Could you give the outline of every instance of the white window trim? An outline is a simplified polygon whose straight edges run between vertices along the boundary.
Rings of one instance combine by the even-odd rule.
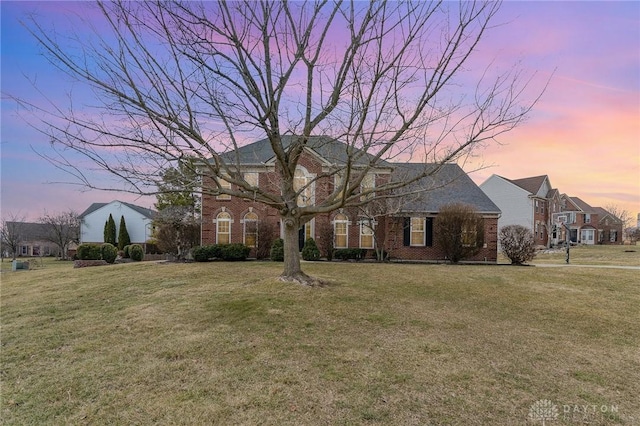
[[[338,220],[334,219],[334,221],[332,221],[334,233],[334,244],[335,244],[336,236],[336,224],[339,223],[344,223],[345,225],[345,246],[339,246],[335,245],[335,247],[336,248],[348,248],[349,246],[349,227],[351,224],[347,216],[341,213],[343,216],[347,217],[347,219],[346,220],[342,219]]]
[[[246,234],[247,236],[246,228],[246,224],[249,222],[254,222],[256,227],[255,234],[255,246],[253,247],[257,247],[258,243],[258,234],[257,229],[259,218],[254,212],[250,211],[246,213],[241,221],[243,229],[243,244],[247,245],[246,244]],[[250,220],[245,219],[248,214],[252,214],[256,215],[256,219],[248,219]]]
[[[410,246],[415,247],[421,247],[426,246],[426,218],[415,217],[411,217],[410,220]],[[420,244],[414,244],[413,241],[413,231],[414,233],[413,224],[413,220],[415,219],[422,219],[422,243]]]
[[[371,249],[375,248],[375,237],[374,239],[375,231],[375,225],[378,223],[374,221],[371,222],[363,220],[359,222],[359,248],[367,249]],[[362,239],[363,235],[371,235],[371,246],[364,247],[362,243]],[[363,227],[367,226],[371,230],[371,234],[363,234]]]
[[[231,243],[231,239],[232,225],[234,222],[233,218],[231,216],[228,212],[223,211],[223,212],[218,213],[218,215],[216,215],[216,220],[215,218],[213,222],[216,224],[216,244],[220,244],[219,241],[219,237],[220,233],[218,224],[219,222],[218,217],[221,213],[225,213],[229,214],[229,219],[222,220],[229,223],[229,229],[228,233],[229,237],[229,243]]]

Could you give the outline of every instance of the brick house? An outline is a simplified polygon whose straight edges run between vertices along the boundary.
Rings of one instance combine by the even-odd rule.
[[[571,242],[585,244],[621,244],[622,222],[604,209],[600,207],[593,207],[579,198],[560,193],[558,189],[553,188],[547,175],[543,175],[512,180],[494,174],[479,186],[485,193],[500,209],[503,213],[499,220],[499,227],[515,224],[525,226],[533,232],[537,246],[547,247],[565,242],[568,235]],[[570,229],[562,227],[558,228],[559,219]]]
[[[578,197],[570,197],[563,193],[562,200],[562,210],[551,218],[555,224],[560,218],[569,229],[569,238],[571,242],[589,245],[598,244],[622,244],[622,230],[623,224],[621,220],[601,207],[593,207]],[[561,230],[554,237],[555,242],[566,241],[566,230]]]
[[[453,202],[469,204],[483,215],[485,223],[484,248],[471,260],[495,262],[497,258],[497,223],[500,211],[457,164],[445,164],[432,175],[412,183],[411,196],[384,203],[384,208],[375,200],[363,207],[349,207],[318,215],[299,229],[299,247],[308,238],[319,240],[333,234],[333,247],[338,248],[368,248],[368,256],[374,257],[374,249],[382,247],[395,259],[412,260],[444,260],[444,256],[435,244],[433,222],[441,206]],[[279,213],[276,209],[254,201],[249,197],[204,194],[202,200],[202,244],[227,243],[243,243],[253,248],[251,255],[255,255],[256,242],[260,240],[256,224],[262,221],[271,224],[276,236],[283,236]],[[313,204],[333,192],[338,174],[331,175],[330,169],[344,160],[346,144],[324,137],[310,137],[308,144],[299,160],[295,175],[300,188],[307,186],[301,195],[301,201]],[[253,185],[278,193],[277,177],[273,155],[268,140],[264,139],[225,154],[227,162],[237,165],[245,180]],[[392,180],[415,176],[425,168],[424,164],[384,163],[372,170],[362,182],[361,189],[370,190]],[[368,162],[366,155],[359,160],[364,163]]]
[[[6,226],[10,227],[16,234],[20,236],[20,242],[16,256],[22,257],[62,256],[62,254],[57,244],[52,241],[56,241],[51,233],[49,225],[41,223],[25,222],[7,222]],[[7,247],[3,247],[2,253],[2,257],[8,257],[11,255],[10,251]],[[76,244],[75,242],[70,245],[70,250],[75,250]],[[77,234],[77,229],[71,232]]]

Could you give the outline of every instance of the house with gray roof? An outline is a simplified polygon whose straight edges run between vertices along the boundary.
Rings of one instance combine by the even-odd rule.
[[[375,188],[382,182],[414,180],[412,184],[402,189],[402,195],[390,193],[388,198],[376,199],[362,206],[340,208],[330,212],[319,214],[299,229],[300,249],[307,238],[314,238],[322,250],[323,246],[339,249],[355,248],[366,249],[371,257],[375,256],[375,249],[383,248],[393,258],[400,260],[418,260],[439,261],[445,259],[434,238],[434,221],[443,205],[460,203],[472,206],[484,219],[484,245],[477,256],[470,260],[493,262],[497,260],[497,226],[500,210],[480,189],[457,164],[396,163],[375,161],[375,167],[369,172],[372,176],[367,184]],[[276,238],[282,235],[279,211],[274,208],[253,201],[248,197],[237,197],[229,195],[204,194],[202,200],[202,244],[242,243],[252,247],[255,256],[261,241],[274,239],[259,235],[259,229],[273,229]],[[371,154],[356,149],[342,142],[326,136],[313,136],[308,139],[298,164],[301,176],[309,178],[309,202],[319,202],[334,191],[337,175],[330,172],[349,162],[355,169],[368,167],[373,163]],[[264,189],[277,180],[274,173],[275,155],[269,140],[264,139],[221,155],[222,160],[238,173],[250,174],[254,184]],[[294,140],[292,136],[283,136],[284,149]],[[419,178],[427,170],[427,176]]]
[[[494,174],[479,186],[482,190],[499,208],[502,212],[499,222],[499,228],[509,225],[520,225],[530,229],[534,236],[537,245],[546,247],[562,244],[566,242],[586,244],[622,244],[622,222],[603,209],[591,207],[588,203],[577,197],[571,197],[552,187],[548,176],[544,175],[515,179],[510,179]],[[601,218],[607,218],[601,223]]]
[[[122,201],[115,200],[108,203],[93,203],[83,212],[79,215],[80,221],[80,243],[104,243],[104,228],[110,214],[112,216],[116,225],[116,236],[119,233],[120,221],[124,216],[127,231],[131,239],[131,243],[135,243],[143,245],[151,238],[153,230],[152,225],[156,212],[150,209]]]

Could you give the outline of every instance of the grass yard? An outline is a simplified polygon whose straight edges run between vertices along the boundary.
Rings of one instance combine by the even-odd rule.
[[[332,283],[327,287],[311,289],[276,281],[282,265],[265,262],[189,264],[142,263],[78,269],[59,261],[28,271],[2,272],[1,419],[4,424],[178,424],[352,425],[358,424],[438,425],[509,425],[542,424],[543,415],[530,408],[542,399],[556,404],[552,425],[640,425],[640,271],[616,269],[326,263],[305,263],[305,271]]]
[[[598,245],[586,246],[570,247],[570,263],[577,265],[614,265],[633,266],[640,267],[640,246],[632,245]],[[564,264],[566,260],[566,251],[562,249],[552,253],[539,253],[532,263],[560,263]]]

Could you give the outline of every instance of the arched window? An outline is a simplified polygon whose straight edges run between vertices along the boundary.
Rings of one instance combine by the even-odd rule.
[[[248,247],[257,247],[258,229],[257,230],[258,222],[258,217],[256,213],[252,212],[248,212],[244,217],[243,221],[244,233],[244,244]]]
[[[335,248],[348,248],[348,219],[346,215],[340,213],[335,216],[334,221],[334,228]]]
[[[229,213],[225,212],[222,212],[217,215],[216,224],[216,244],[229,244],[231,241],[231,217]]]

